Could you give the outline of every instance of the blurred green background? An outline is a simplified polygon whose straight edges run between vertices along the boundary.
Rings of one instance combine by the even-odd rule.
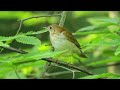
[[[95,33],[94,31],[89,33],[85,32],[79,32],[77,35],[75,32],[85,27],[95,25],[100,25],[100,22],[97,22],[96,19],[99,18],[110,18],[110,12],[108,11],[68,11],[64,26],[65,27],[71,32],[76,34],[74,34],[77,39],[83,48],[83,50],[89,58],[87,60],[85,59],[81,59],[82,62],[89,66],[91,66],[95,64],[91,62],[94,62],[102,60],[118,60],[119,56],[115,56],[114,53],[116,49],[116,46],[109,45],[109,44],[104,46],[100,43],[99,43],[96,45],[88,45],[95,40],[96,40],[96,43],[102,36],[106,35],[107,32],[102,32]],[[14,36],[16,33],[19,27],[20,22],[16,21],[18,20],[26,18],[33,16],[42,15],[47,15],[58,14],[62,12],[63,11],[0,11],[0,36]],[[43,27],[47,26],[51,24],[59,24],[60,19],[59,15],[58,17],[44,17],[31,19],[24,22],[20,31],[24,33],[30,31],[39,31],[43,29]],[[39,76],[40,73],[46,62],[42,61],[40,62],[36,62],[33,66],[27,65],[17,70],[20,77],[25,78],[34,78],[38,76]],[[45,78],[61,78],[68,79],[72,78],[72,72],[66,70],[62,68],[54,66],[51,66],[47,73]],[[40,39],[42,43],[39,49],[44,51],[46,50],[50,50],[50,47],[46,47],[45,44],[49,44],[50,43],[49,38],[49,33],[47,32],[45,33],[36,35],[34,36]],[[11,70],[7,69],[3,70],[5,72],[0,71],[0,78],[17,78],[15,71]],[[18,48],[24,50],[29,50],[34,47],[31,45],[26,45],[13,41],[10,45],[13,47]],[[92,68],[88,68],[93,72],[94,72],[98,74],[103,74],[101,73],[109,72],[108,67],[96,68],[90,67]],[[14,53],[8,50],[3,50],[0,56],[1,57],[8,54],[12,53]],[[76,72],[75,74],[75,78],[79,78],[86,75],[83,73]],[[78,66],[79,66],[79,64],[77,60],[76,60],[74,64]],[[2,64],[0,69],[4,68],[4,64],[2,67]],[[120,70],[116,69],[117,71],[115,72],[119,73],[119,71]],[[107,63],[104,63],[100,65],[103,65]],[[109,29],[105,27],[104,29]],[[99,63],[100,63],[99,61],[98,65],[99,67]]]

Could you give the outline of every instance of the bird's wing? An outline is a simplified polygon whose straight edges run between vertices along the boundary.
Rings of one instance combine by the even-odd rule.
[[[63,31],[63,33],[66,37],[67,39],[73,43],[80,49],[81,49],[80,45],[76,39],[71,33],[67,31]]]
[[[63,34],[66,36],[67,40],[68,40],[75,44],[79,49],[81,53],[78,53],[78,56],[85,58],[87,58],[85,54],[81,51],[81,49],[80,45],[76,39],[71,33],[67,31],[63,31]]]

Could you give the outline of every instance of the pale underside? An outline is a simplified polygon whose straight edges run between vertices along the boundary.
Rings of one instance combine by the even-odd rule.
[[[72,53],[80,53],[80,51],[78,47],[73,43],[66,38],[63,34],[64,33],[60,33],[56,34],[52,34],[52,38],[50,33],[50,38],[53,48],[54,46],[55,51],[60,51],[67,50],[67,54]]]

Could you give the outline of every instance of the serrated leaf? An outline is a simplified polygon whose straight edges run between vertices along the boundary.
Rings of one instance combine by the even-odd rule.
[[[41,30],[36,32],[30,31],[24,34],[27,35],[32,35],[44,33],[48,31],[49,30]]]
[[[120,47],[119,45],[115,52],[116,53],[114,53],[116,57],[119,53],[120,55]]]
[[[26,44],[36,45],[40,45],[41,43],[41,41],[37,38],[33,36],[22,36],[17,38],[16,37],[16,41],[21,43]]]
[[[15,38],[11,36],[9,37],[0,36],[0,41],[5,41],[10,40]]]
[[[35,60],[40,60],[41,58],[45,58],[52,57],[56,56],[66,51],[67,50],[63,51],[51,52],[43,52],[45,53],[41,52],[33,52],[22,55],[20,55],[16,57],[14,58],[16,59],[12,58],[11,59],[13,63],[18,63],[26,61]]]
[[[7,37],[3,36],[0,36],[0,41],[6,41],[13,40],[22,36],[29,35],[33,35],[43,33],[47,32],[49,30],[42,30],[40,31],[35,32],[31,31],[30,31],[26,33],[21,33],[15,36],[11,36]]]
[[[23,34],[21,35],[11,36],[7,37],[3,36],[0,36],[0,41],[6,41],[15,39],[19,37],[23,36]]]
[[[2,42],[0,42],[0,46],[8,47],[10,46]]]
[[[86,76],[79,79],[92,79],[105,78],[109,79],[109,78],[113,79],[111,78],[120,78],[120,75],[118,74],[107,73],[103,73],[103,74],[94,75]]]

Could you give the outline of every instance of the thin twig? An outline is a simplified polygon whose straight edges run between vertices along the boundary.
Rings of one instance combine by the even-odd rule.
[[[61,19],[59,25],[59,26],[63,26],[65,22],[67,13],[67,11],[63,11],[62,14]]]
[[[20,23],[17,31],[15,35],[15,36],[18,35],[21,29],[23,21],[20,21]],[[3,47],[2,49],[1,47],[0,54],[4,49],[5,48],[7,48],[3,46]],[[15,39],[11,39],[13,40],[10,40],[8,44],[13,43],[11,42]],[[7,41],[6,40],[6,42],[7,42]]]
[[[45,65],[43,70],[40,74],[40,78],[43,78],[45,74],[45,73],[48,69],[51,63],[49,62],[47,62],[46,65]]]
[[[73,71],[73,75],[72,79],[75,79],[75,71]]]
[[[60,67],[67,70],[72,72],[73,76],[72,74],[72,79],[76,78],[75,77],[75,71],[70,69],[63,66],[60,66],[55,64],[55,66]]]
[[[5,49],[12,50],[10,51],[16,52],[22,54],[26,54],[28,52],[21,50],[11,47],[0,46],[1,47]]]
[[[23,21],[21,19],[18,30],[17,31],[15,36],[19,34],[20,30],[21,30]]]
[[[23,21],[23,22],[30,19],[43,17],[50,17],[61,16],[61,13],[59,14],[48,15],[44,15],[34,16],[23,19],[17,20],[19,21]]]
[[[72,72],[70,71],[61,71],[61,72],[49,73],[45,73],[45,76],[49,76],[47,77],[51,76],[55,76],[65,74],[70,74]]]
[[[43,58],[40,60],[45,60],[45,61],[54,63],[56,62],[54,61],[58,61],[55,63],[57,64],[61,66],[67,67],[73,69],[80,71],[89,75],[95,75],[93,73],[89,72],[88,71],[81,68],[73,65],[74,64],[69,64],[65,62],[60,61],[60,60],[56,60],[51,58]]]
[[[15,67],[15,73],[19,80],[20,79],[21,79],[17,71],[17,67]]]

